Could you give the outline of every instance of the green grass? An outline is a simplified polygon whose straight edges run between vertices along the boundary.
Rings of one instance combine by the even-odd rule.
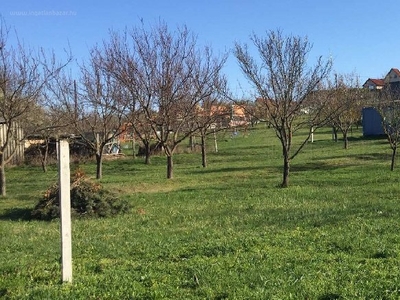
[[[134,207],[132,213],[108,219],[73,220],[73,284],[61,284],[59,221],[43,222],[28,220],[29,212],[45,189],[57,180],[57,172],[54,166],[45,174],[37,167],[8,168],[8,197],[0,200],[0,298],[11,299],[400,299],[400,235],[399,170],[390,173],[390,149],[384,139],[362,139],[359,131],[355,131],[350,141],[350,149],[344,151],[342,143],[332,143],[329,129],[317,131],[314,144],[309,143],[301,154],[292,161],[289,189],[277,188],[281,180],[281,149],[273,133],[260,126],[246,136],[242,134],[232,139],[228,133],[219,140],[219,153],[213,153],[211,147],[208,158],[209,168],[202,168],[200,154],[179,154],[174,157],[175,179],[166,180],[165,157],[153,157],[151,165],[146,166],[140,158],[134,160],[129,156],[124,159],[105,162],[102,184],[130,201]],[[94,164],[81,164],[82,168],[89,174],[95,174]]]

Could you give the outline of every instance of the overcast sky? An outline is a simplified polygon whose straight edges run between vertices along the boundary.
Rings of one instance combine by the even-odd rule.
[[[387,0],[379,3],[375,0],[339,0],[331,1],[309,0],[192,0],[143,0],[137,1],[81,0],[1,0],[0,11],[8,26],[12,27],[24,43],[32,47],[43,47],[62,54],[63,49],[70,47],[75,58],[80,62],[86,58],[90,48],[108,37],[109,29],[122,30],[126,27],[138,26],[141,19],[147,24],[154,24],[161,20],[166,21],[170,28],[185,25],[198,36],[199,44],[211,45],[216,53],[232,50],[235,41],[250,44],[249,37],[253,32],[261,36],[268,30],[280,29],[285,34],[307,36],[314,46],[310,58],[314,58],[321,55],[334,60],[334,71],[340,73],[354,72],[359,75],[362,83],[370,77],[375,78],[384,77],[391,67],[400,68],[399,31],[397,24],[399,1],[395,0]],[[231,54],[225,69],[232,88],[237,94],[241,94],[239,86],[248,88],[235,60]]]

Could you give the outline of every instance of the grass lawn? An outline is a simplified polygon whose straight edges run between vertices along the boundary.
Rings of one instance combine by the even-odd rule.
[[[400,184],[400,169],[390,172],[390,149],[385,139],[363,139],[359,130],[355,130],[350,140],[350,148],[344,151],[342,142],[332,143],[329,129],[317,131],[314,140],[292,161],[289,188],[285,189],[278,188],[282,175],[281,149],[273,132],[261,126],[233,137],[228,133],[219,138],[218,153],[212,153],[211,140],[207,168],[201,168],[201,156],[197,153],[181,153],[174,157],[175,168],[174,179],[166,180],[166,162],[164,157],[152,157],[152,165],[144,165],[141,157],[135,160],[131,157],[105,162],[102,185],[118,193],[133,204],[132,213],[105,219],[73,219],[73,284],[61,284],[59,219],[49,222],[28,220],[29,213],[47,187],[57,181],[57,169],[53,165],[46,174],[38,167],[15,167],[7,170],[8,196],[0,200],[0,298],[11,299],[326,299],[400,299]],[[91,176],[96,172],[93,162],[79,165]]]

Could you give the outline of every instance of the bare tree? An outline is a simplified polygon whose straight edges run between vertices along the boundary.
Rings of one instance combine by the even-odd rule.
[[[354,74],[346,74],[344,75],[336,74],[334,81],[330,83],[329,90],[330,104],[328,110],[332,110],[328,113],[333,117],[329,122],[335,132],[339,131],[343,134],[344,149],[348,149],[348,135],[352,127],[361,120],[361,113],[363,104],[365,90],[360,88],[360,85],[358,76]]]
[[[220,74],[226,59],[225,55],[220,58],[215,57],[208,46],[203,49],[197,48],[196,39],[186,27],[179,28],[174,32],[170,32],[166,24],[161,23],[147,31],[143,25],[128,32],[122,37],[114,33],[109,53],[110,64],[113,64],[112,72],[126,87],[131,93],[133,103],[131,107],[143,114],[146,120],[146,124],[151,129],[153,136],[164,150],[167,157],[167,178],[173,178],[173,156],[178,144],[200,129],[195,120],[201,102],[215,95],[225,85],[225,78]],[[132,121],[134,127],[136,122]]]
[[[58,131],[67,125],[60,123],[62,119],[57,116],[47,107],[46,108],[47,101],[40,101],[40,105],[35,106],[30,109],[31,111],[30,115],[25,120],[26,126],[24,126],[24,131],[31,134],[25,138],[29,141],[28,142],[32,139],[35,141],[28,147],[32,152],[35,148],[37,150],[32,153],[35,157],[39,156],[43,172],[47,172],[47,167],[49,159],[49,152],[51,152],[50,148],[55,149],[55,147],[50,147],[50,143],[55,143],[55,137],[58,136]]]
[[[127,94],[126,89],[108,73],[104,71],[102,58],[97,51],[92,51],[90,63],[82,68],[82,83],[83,85],[82,102],[86,116],[78,122],[75,123],[77,128],[86,142],[88,143],[95,152],[97,169],[96,174],[97,179],[102,178],[102,161],[105,148],[108,146],[107,152],[112,151],[111,147],[116,146],[115,141],[124,130],[123,125],[126,121],[125,114],[126,114]],[[91,133],[88,138],[83,132],[84,128],[89,128]]]
[[[129,126],[133,130],[135,137],[141,141],[143,148],[139,148],[140,152],[144,152],[145,160],[145,164],[150,164],[150,159],[154,149],[160,147],[159,142],[153,143],[156,139],[155,133],[149,121],[149,112],[155,117],[156,111],[151,112],[151,108],[145,111],[141,109],[139,99],[154,98],[154,92],[151,87],[150,82],[151,79],[150,74],[146,74],[151,70],[141,70],[135,59],[137,54],[131,53],[134,46],[129,43],[127,31],[122,35],[116,32],[111,32],[109,41],[103,41],[103,48],[97,51],[102,57],[104,64],[102,63],[103,71],[110,75],[123,85],[128,92],[126,100],[127,109],[126,116]],[[142,75],[140,71],[145,71]]]
[[[134,130],[135,136],[139,139],[143,146],[142,148],[139,147],[141,154],[144,154],[144,164],[151,164],[151,157],[153,154],[161,149],[159,143],[155,141],[155,136],[148,122],[146,117],[141,110],[135,110],[129,115],[129,119],[131,123]]]
[[[115,140],[125,129],[123,125],[126,121],[125,117],[126,111],[126,89],[122,86],[109,74],[104,71],[102,58],[95,48],[91,53],[91,55],[89,63],[81,67],[81,77],[79,82],[66,73],[61,74],[49,87],[52,91],[57,103],[54,107],[58,107],[64,114],[64,118],[66,122],[72,125],[67,134],[74,134],[79,135],[86,145],[95,153],[96,161],[96,178],[101,179],[103,174],[102,170],[103,156],[104,152],[110,152]]]
[[[3,20],[0,20],[0,113],[1,125],[4,128],[0,143],[0,192],[2,196],[6,196],[6,180],[5,167],[13,158],[17,150],[27,135],[31,134],[42,129],[32,125],[37,118],[35,118],[35,110],[38,106],[39,101],[43,95],[43,89],[46,83],[52,78],[71,60],[70,56],[65,64],[60,64],[56,62],[54,55],[48,55],[42,50],[35,51],[26,47],[20,43],[16,45],[8,45],[8,38],[10,30],[5,24]]]
[[[247,45],[235,44],[234,52],[243,73],[255,88],[258,95],[262,100],[267,116],[266,120],[275,131],[276,135],[281,143],[283,158],[283,174],[282,187],[287,187],[289,183],[290,162],[301,150],[309,139],[313,131],[325,122],[320,118],[322,111],[318,105],[324,105],[326,101],[313,102],[313,106],[310,110],[307,102],[309,96],[328,75],[331,69],[331,60],[325,61],[320,56],[316,61],[315,66],[307,67],[307,59],[312,47],[307,38],[291,36],[285,36],[279,31],[269,31],[264,39],[253,34],[251,39],[259,54],[260,62],[253,58],[248,49]],[[293,136],[300,128],[308,128],[308,133],[303,141],[293,148]]]
[[[229,110],[224,102],[214,98],[204,99],[204,100],[199,108],[197,113],[193,119],[196,124],[195,127],[199,128],[198,132],[199,132],[201,140],[201,147],[202,165],[204,168],[208,166],[207,159],[207,147],[206,143],[208,135],[213,134],[214,136],[214,142],[215,148],[217,143],[216,138],[216,132],[220,131],[225,129],[227,125],[226,121],[230,114]]]
[[[390,170],[394,171],[396,159],[397,150],[399,146],[400,142],[400,109],[399,90],[386,86],[383,91],[379,91],[379,93],[374,93],[374,99],[373,99],[376,104],[375,108],[377,109],[382,118],[382,126],[385,133],[387,137],[390,147],[392,151],[391,158],[391,165]]]

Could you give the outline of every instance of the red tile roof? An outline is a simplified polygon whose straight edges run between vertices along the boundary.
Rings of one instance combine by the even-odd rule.
[[[389,74],[394,73],[400,78],[400,70],[396,68],[391,68],[389,72],[387,74],[384,79],[378,79],[370,78],[363,84],[364,88],[367,84],[369,84],[373,83],[376,87],[381,87],[385,86],[385,79],[386,81],[389,75]]]
[[[366,81],[368,81],[368,80],[374,83],[375,85],[380,86],[384,86],[384,80],[382,79],[374,79],[370,78]],[[399,73],[400,75],[400,72]]]

